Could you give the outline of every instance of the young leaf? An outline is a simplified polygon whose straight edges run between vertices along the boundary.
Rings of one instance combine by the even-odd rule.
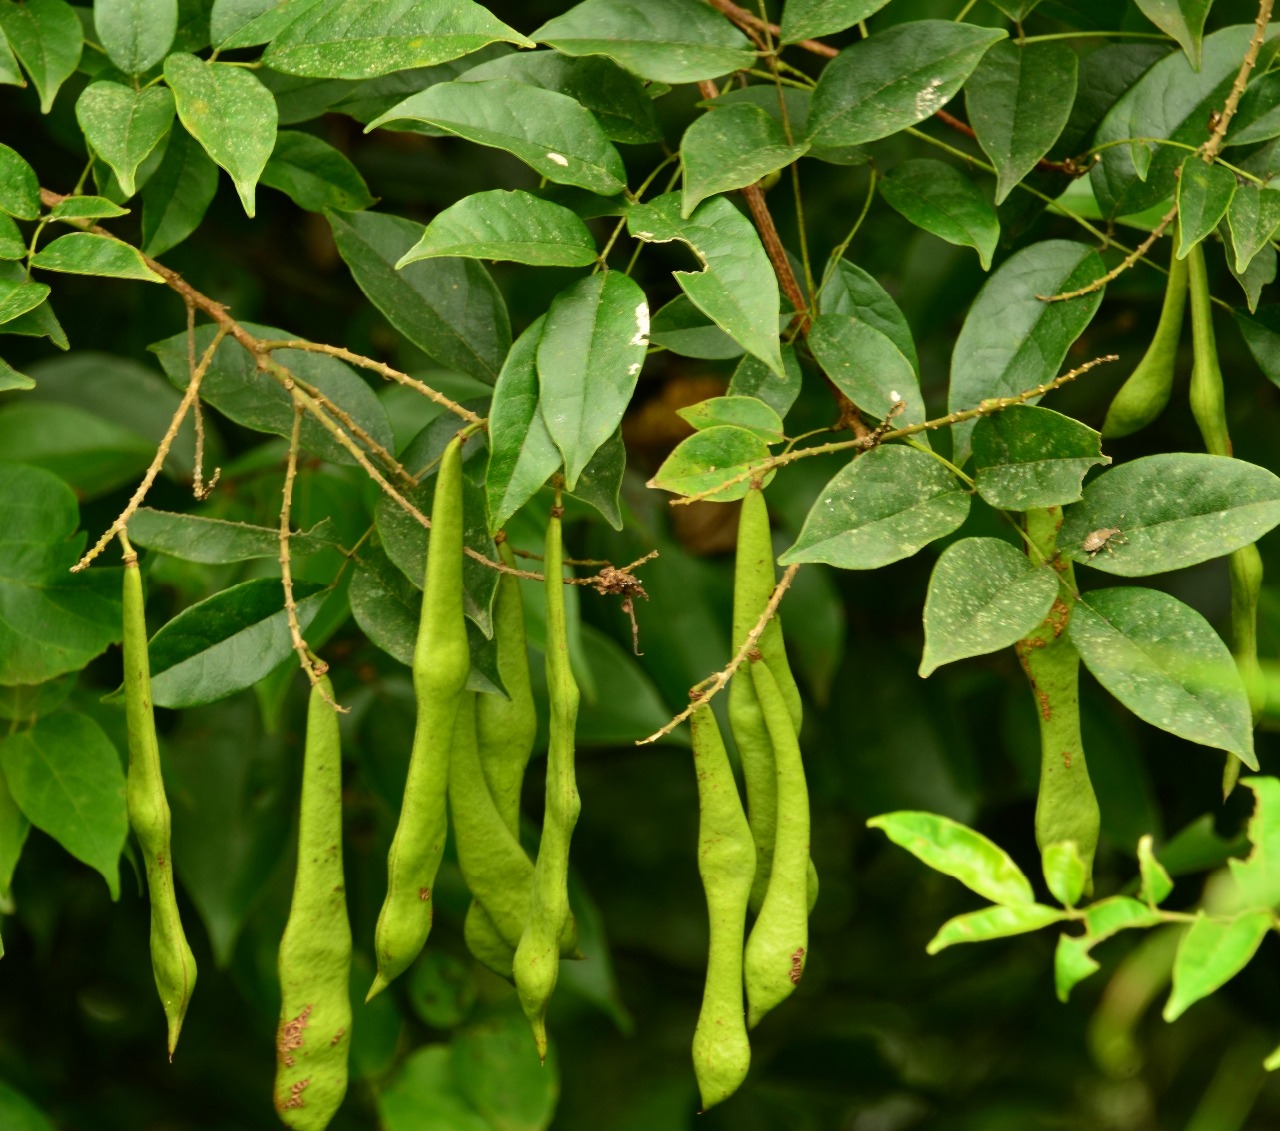
[[[331,211],[328,216],[339,252],[361,290],[400,333],[442,365],[472,375],[486,384],[494,383],[511,342],[510,322],[503,297],[482,264],[464,259],[441,259],[413,264],[397,271],[395,265],[423,233],[420,225],[398,217],[374,212],[340,214]]]
[[[889,0],[786,0],[781,23],[781,42],[788,44],[832,34],[845,30],[874,14],[887,4]]]
[[[110,218],[126,215],[130,211],[101,196],[70,196],[60,201],[49,211],[50,219],[65,221]]]
[[[1236,176],[1220,164],[1208,164],[1197,154],[1190,154],[1182,164],[1177,190],[1179,245],[1176,253],[1179,259],[1185,258],[1190,250],[1212,232],[1226,214],[1236,190]]]
[[[1036,565],[1006,541],[987,537],[969,537],[952,544],[943,551],[933,569],[924,608],[925,647],[918,674],[925,678],[943,664],[1008,648],[1030,633],[1048,615],[1058,591],[1057,575],[1047,564]]]
[[[1077,54],[1067,43],[1053,41],[1021,45],[1010,42],[998,42],[987,51],[965,86],[968,116],[979,144],[997,170],[996,204],[1000,204],[1055,143],[1069,120],[1077,84]]]
[[[144,74],[163,59],[173,44],[178,22],[178,0],[94,0],[94,23],[100,43],[111,62],[128,75],[138,76]]]
[[[680,153],[683,169],[682,217],[687,218],[701,201],[713,195],[751,185],[766,175],[788,166],[807,151],[808,144],[789,145],[783,126],[763,109],[749,103],[738,103],[705,112],[693,121],[681,140]]]
[[[840,390],[862,409],[883,421],[897,403],[904,402],[905,406],[897,420],[904,425],[920,423],[926,419],[926,408],[914,367],[895,342],[873,324],[852,314],[824,313],[814,320],[809,335],[809,345],[822,370]]]
[[[23,65],[39,93],[42,113],[48,113],[63,82],[75,72],[80,59],[84,39],[83,28],[74,8],[63,0],[26,0],[20,4],[7,0],[0,4],[0,31],[8,41],[8,45]]]
[[[753,485],[749,477],[715,492],[715,487],[747,470],[749,466],[769,458],[769,447],[756,433],[740,427],[721,425],[698,431],[680,443],[663,463],[647,485],[679,495],[686,496],[712,491],[706,498],[713,502],[727,502],[743,498]],[[773,471],[762,477],[765,485],[772,479]]]
[[[1232,752],[1251,768],[1258,766],[1253,750],[1252,719],[1244,686],[1230,651],[1201,615],[1168,594],[1138,586],[1090,591],[1075,607],[1069,626],[1070,638],[1089,670],[1102,685],[1144,721],[1190,741]]]
[[[1063,919],[1066,913],[1053,908],[1037,904],[992,907],[958,916],[945,923],[926,947],[927,954],[933,955],[950,946],[960,943],[984,941],[1031,932]]]
[[[1074,241],[1052,240],[1033,244],[1009,257],[987,280],[970,309],[953,349],[948,407],[951,412],[971,408],[989,397],[1011,396],[1052,380],[1070,347],[1088,325],[1102,301],[1102,290],[1064,302],[1047,303],[1039,297],[1078,289],[1104,274],[1104,266],[1094,250]],[[967,460],[972,421],[953,426],[957,462]]]
[[[910,556],[932,541],[957,529],[968,515],[970,499],[960,483],[930,455],[903,445],[882,445],[846,464],[820,492],[795,543],[778,559],[783,565],[798,562],[822,562],[846,569],[873,569]]]
[[[73,232],[59,237],[40,250],[31,261],[32,266],[58,272],[102,276],[161,283],[163,279],[148,267],[139,252],[130,245],[111,237],[85,232]]]
[[[143,251],[152,256],[158,256],[185,240],[199,225],[216,193],[218,177],[217,168],[198,142],[183,129],[172,129],[161,163],[142,189],[142,229]]]
[[[1251,845],[1250,855],[1244,860],[1230,859],[1228,864],[1241,896],[1240,906],[1247,908],[1273,908],[1280,904],[1280,797],[1280,781],[1273,777],[1247,777],[1243,783],[1255,793],[1255,806],[1248,825],[1248,838]]]
[[[745,356],[733,372],[727,392],[728,397],[754,397],[772,408],[781,419],[785,417],[800,393],[803,377],[793,345],[784,345],[781,350],[784,364],[785,376],[781,378],[758,359],[749,355]]]
[[[752,65],[756,56],[748,40],[729,21],[696,0],[585,0],[544,24],[531,37],[569,56],[603,54],[644,78],[665,83],[688,83],[715,78]]]
[[[507,151],[553,182],[577,186],[607,196],[623,192],[627,175],[620,156],[592,114],[577,101],[559,93],[503,79],[492,79],[475,82],[440,82],[405,99],[369,123],[366,133],[388,122],[403,120],[422,121],[479,144]]]
[[[988,271],[1000,233],[999,222],[994,208],[973,182],[957,169],[943,162],[931,159],[915,159],[896,166],[881,180],[880,189],[887,203],[913,224],[950,243],[974,248],[978,253],[981,266]]]
[[[251,71],[227,64],[206,62],[192,55],[179,53],[166,57],[163,74],[174,94],[178,116],[189,133],[199,141],[213,161],[230,174],[248,216],[255,214],[255,186],[276,144],[277,112],[274,98]]]
[[[931,868],[956,879],[984,898],[1004,907],[1034,907],[1034,895],[1030,882],[1006,852],[983,835],[958,822],[937,814],[911,811],[898,811],[877,816],[867,821],[867,827],[880,829],[896,844],[906,849]]]
[[[1025,405],[1013,405],[999,413],[980,419],[973,430],[972,444],[977,492],[995,508],[1020,511],[1056,506],[1081,499],[1083,477],[1092,466],[1111,462],[1101,451],[1101,434],[1074,419],[1047,409]]]
[[[782,420],[773,408],[761,400],[747,396],[722,396],[703,401],[691,406],[677,409],[677,414],[698,430],[720,425],[733,425],[754,432],[767,443],[780,443],[784,438]]]
[[[1046,884],[1054,898],[1066,907],[1075,907],[1083,894],[1086,876],[1085,866],[1076,843],[1070,840],[1045,846],[1042,853],[1042,865]]]
[[[564,458],[566,486],[572,492],[583,469],[619,424],[634,391],[649,342],[649,310],[641,287],[621,272],[606,272],[586,277],[555,297],[548,312],[537,349],[541,415],[548,431]]]
[[[1201,48],[1204,25],[1213,0],[1136,0],[1137,6],[1148,19],[1177,42],[1183,50],[1193,69],[1199,70],[1201,63]]]
[[[493,42],[507,42],[522,47],[534,47],[533,42],[496,18],[486,8],[472,0],[453,0],[445,5],[436,0],[404,0],[396,4],[370,3],[365,0],[325,0],[301,6],[301,13],[273,37],[261,61],[273,70],[287,74],[331,79],[368,79],[412,68],[428,67],[470,54]],[[243,33],[233,41],[245,46]]]
[[[297,131],[280,131],[277,135],[274,149],[260,176],[260,183],[284,192],[300,207],[308,211],[321,212],[331,209],[351,212],[370,207],[375,201],[358,170],[342,153],[317,136]]]
[[[68,852],[100,873],[106,879],[113,901],[119,897],[118,861],[128,830],[125,796],[125,780],[118,752],[100,726],[86,715],[75,712],[51,715],[0,742],[0,765],[13,799],[31,823],[60,843]]]
[[[1091,943],[1096,944],[1124,930],[1150,927],[1161,921],[1161,915],[1137,900],[1123,896],[1113,896],[1090,905],[1085,912],[1086,929]]]
[[[863,269],[844,258],[828,264],[817,298],[818,314],[842,314],[851,315],[877,329],[891,340],[911,364],[913,370],[918,376],[919,362],[910,326],[896,302],[874,278]]]
[[[0,210],[19,219],[31,220],[36,218],[40,211],[39,182],[35,172],[23,157],[10,147],[0,144]]]
[[[778,329],[779,299],[776,277],[752,223],[724,197],[704,201],[687,220],[680,217],[678,194],[668,193],[644,205],[635,205],[628,211],[628,230],[638,240],[660,243],[678,240],[690,246],[705,268],[699,272],[674,271],[677,282],[693,303],[743,348],[766,363],[780,377],[783,373]]]
[[[167,87],[151,87],[137,91],[116,82],[98,81],[85,88],[76,104],[76,118],[88,144],[98,156],[110,166],[126,199],[135,194],[135,175],[139,166],[170,128],[175,112],[173,95]]]
[[[1059,1001],[1065,1003],[1075,985],[1087,978],[1100,969],[1100,963],[1090,955],[1091,940],[1082,936],[1064,935],[1059,936],[1055,954],[1055,989]]]
[[[280,552],[279,529],[188,514],[169,512],[141,506],[129,521],[129,537],[133,543],[183,560],[208,564],[228,564],[257,559],[277,559]],[[326,517],[309,531],[294,532],[290,539],[290,552],[295,557],[331,548],[336,544],[331,520]]]
[[[397,262],[397,268],[418,260],[435,257],[459,257],[509,261],[542,266],[583,267],[596,260],[595,241],[581,219],[569,209],[521,191],[493,190],[471,194],[443,211],[428,224],[419,241]]]
[[[1280,226],[1280,188],[1247,183],[1237,186],[1228,208],[1227,217],[1234,254],[1234,273],[1243,275],[1255,257],[1267,244]]]
[[[1139,840],[1137,850],[1141,879],[1139,898],[1146,903],[1152,905],[1159,905],[1173,891],[1173,882],[1155,854],[1151,834],[1146,834]],[[1233,865],[1241,862],[1233,861]]]
[[[1067,508],[1058,539],[1058,548],[1070,559],[1119,576],[1143,576],[1179,569],[1227,554],[1255,541],[1280,522],[1280,479],[1264,468],[1231,457],[1192,453],[1168,453],[1136,459],[1102,473],[1086,487],[1082,501]],[[1121,532],[1096,553],[1082,547],[1090,533],[1113,529]]]
[[[887,137],[932,115],[953,97],[978,64],[987,48],[1007,35],[1001,30],[943,20],[917,20],[891,27],[844,49],[823,71],[813,95],[807,133],[814,145],[857,145]]]
[[[1266,934],[1274,924],[1274,917],[1268,911],[1251,911],[1227,921],[1208,918],[1202,910],[1181,940],[1173,968],[1173,989],[1163,1011],[1163,1018],[1169,1022],[1176,1020],[1193,1004],[1212,993],[1240,972],[1253,957]]]

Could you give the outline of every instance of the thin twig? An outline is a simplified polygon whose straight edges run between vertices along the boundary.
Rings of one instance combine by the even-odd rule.
[[[211,495],[220,477],[221,469],[216,466],[210,480],[206,486],[203,476],[204,448],[205,444],[204,421],[201,402],[197,396],[192,407],[195,438],[193,476],[193,493],[197,501],[203,501]],[[196,368],[195,320],[196,307],[188,300],[184,300],[187,314],[188,377],[190,382]]]
[[[1083,287],[1072,291],[1051,295],[1037,294],[1037,298],[1047,303],[1061,302],[1084,296],[1100,290],[1134,265],[1147,254],[1176,218],[1178,213],[1178,207],[1175,203],[1146,238],[1115,267]]]
[[[1252,37],[1223,108],[1216,117],[1211,134],[1203,149],[1203,155],[1206,162],[1211,162],[1222,148],[1229,125],[1236,112],[1251,73],[1256,65],[1260,50],[1265,38],[1273,7],[1273,0],[1260,0]]]

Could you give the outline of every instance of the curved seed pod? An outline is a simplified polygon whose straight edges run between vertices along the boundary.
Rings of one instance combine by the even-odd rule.
[[[143,591],[136,555],[126,542],[125,568],[123,572],[123,651],[129,758],[127,778],[127,805],[129,821],[143,854],[150,902],[150,946],[154,977],[167,1019],[169,1056],[171,1060],[197,976],[196,964],[182,927],[176,899],[170,847],[170,810],[164,789],[152,703]]]
[[[707,975],[701,1009],[693,1041],[693,1058],[704,1110],[722,1101],[738,1089],[750,1068],[750,1048],[745,1021],[743,995],[743,949],[748,899],[755,873],[755,848],[719,728],[712,710],[704,705],[690,719],[699,798],[699,869],[707,901],[710,931]]]
[[[781,691],[766,661],[751,664],[751,674],[769,732],[777,764],[777,828],[771,872],[765,897],[746,945],[744,966],[749,1026],[754,1027],[766,1013],[791,994],[803,974],[808,944],[809,800],[799,744]]]
[[[346,1094],[352,1016],[348,986],[353,941],[346,906],[342,845],[342,774],[338,716],[331,705],[332,693],[328,678],[322,677],[311,689],[304,761],[298,843],[298,861],[289,916],[280,945],[278,967],[282,995],[274,1095],[276,1109],[284,1123],[297,1131],[324,1131]]]
[[[473,899],[464,918],[464,940],[472,956],[490,971],[509,981],[513,979],[513,964],[515,949],[506,942],[481,904]]]
[[[563,551],[561,539],[561,507],[554,507],[547,531],[544,564],[546,595],[546,670],[550,707],[545,814],[536,864],[530,915],[514,958],[514,977],[521,1004],[532,1025],[539,1056],[546,1059],[545,1011],[557,980],[560,943],[569,922],[568,875],[570,841],[580,808],[574,769],[574,745],[579,691],[570,668],[563,584]]]
[[[1141,361],[1115,395],[1102,428],[1102,435],[1107,438],[1119,438],[1135,433],[1153,422],[1168,404],[1174,379],[1176,358],[1187,302],[1188,280],[1188,259],[1179,259],[1171,253],[1170,269],[1160,316],[1154,335]]]
[[[366,1000],[371,999],[411,964],[423,947],[432,925],[431,895],[447,834],[446,800],[450,746],[461,697],[471,667],[463,609],[463,524],[461,442],[457,437],[446,447],[437,475],[421,617],[413,664],[417,719],[400,817],[388,857],[388,891],[376,925],[375,944],[378,970]]]

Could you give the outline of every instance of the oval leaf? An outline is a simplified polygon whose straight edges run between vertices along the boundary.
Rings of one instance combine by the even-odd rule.
[[[173,43],[178,24],[179,10],[178,0],[94,0],[94,24],[101,45],[113,63],[127,74],[138,76],[149,70],[163,59]]]
[[[914,225],[950,243],[974,248],[978,253],[981,267],[988,271],[1000,234],[1000,226],[994,207],[971,180],[951,165],[932,159],[915,159],[897,166],[884,177],[879,186],[886,202]]]
[[[881,420],[885,419],[896,404],[903,401],[905,405],[897,419],[903,425],[922,423],[926,418],[926,409],[914,365],[894,341],[873,324],[854,314],[824,313],[814,320],[809,335],[809,344],[816,360],[833,383],[862,410]]]
[[[1213,232],[1227,212],[1237,188],[1236,175],[1220,164],[1206,164],[1198,154],[1191,154],[1182,163],[1177,190],[1179,242],[1176,255],[1183,260],[1191,249]]]
[[[747,103],[736,103],[704,113],[691,124],[682,138],[680,149],[683,172],[682,216],[687,218],[701,201],[715,194],[745,187],[790,164],[808,150],[808,144],[790,144],[782,124],[760,107]]]
[[[996,414],[980,419],[973,430],[972,443],[977,492],[994,507],[1019,511],[1055,506],[1078,501],[1082,496],[1083,477],[1092,466],[1111,462],[1101,451],[1101,435],[1080,422],[1047,409],[1016,404]]]
[[[698,430],[719,425],[733,425],[752,431],[768,443],[781,442],[784,438],[782,421],[772,407],[755,397],[743,396],[725,396],[710,399],[688,407],[677,409],[677,414]]]
[[[171,126],[175,112],[173,92],[164,87],[151,87],[137,91],[116,82],[98,81],[86,87],[76,102],[76,118],[90,147],[113,170],[125,199],[135,194],[135,175],[139,165],[152,151]]]
[[[83,27],[75,9],[63,0],[27,0],[19,4],[9,0],[0,4],[0,31],[30,76],[40,97],[41,112],[48,114],[61,84],[74,73],[80,60],[84,39]]]
[[[1031,932],[1064,919],[1065,913],[1053,908],[1037,904],[988,908],[956,917],[944,924],[926,947],[927,954],[933,955],[950,946],[960,943],[984,941]]]
[[[31,261],[32,266],[58,272],[119,278],[160,283],[164,280],[148,267],[139,252],[130,245],[111,237],[84,232],[74,232],[57,238],[38,252]]]
[[[647,485],[687,497],[711,490],[719,484],[743,473],[751,466],[768,458],[769,450],[766,442],[753,432],[734,426],[715,426],[697,432],[680,443],[664,462]],[[737,482],[706,496],[707,501],[726,502],[743,498],[752,486],[751,478],[744,478]],[[773,473],[769,472],[764,479],[765,484],[771,480]]]
[[[1175,1020],[1193,1004],[1215,991],[1241,971],[1253,957],[1266,934],[1274,926],[1274,918],[1269,912],[1255,911],[1243,914],[1232,920],[1209,919],[1202,911],[1181,940],[1173,966],[1173,989],[1163,1011],[1163,1018],[1170,1023]]]

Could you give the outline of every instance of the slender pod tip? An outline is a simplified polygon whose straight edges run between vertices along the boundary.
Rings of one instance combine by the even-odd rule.
[[[383,991],[389,983],[389,979],[384,978],[382,973],[378,971],[364,1001],[366,1004]]]

